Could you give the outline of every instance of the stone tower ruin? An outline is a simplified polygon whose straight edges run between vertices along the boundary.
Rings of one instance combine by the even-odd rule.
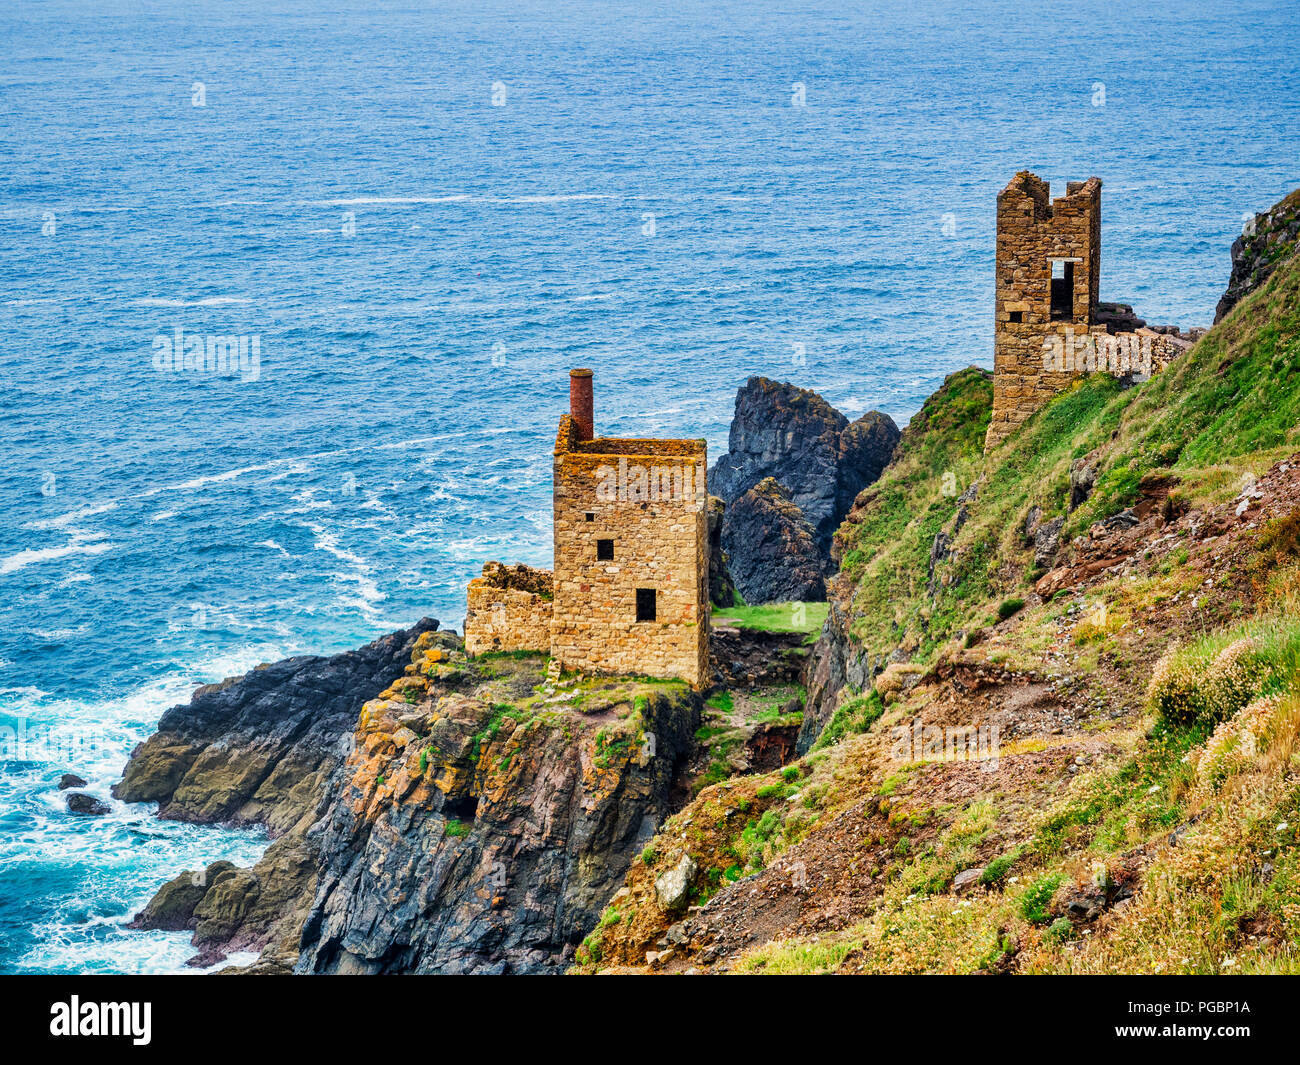
[[[709,616],[706,469],[706,441],[595,437],[592,371],[580,368],[570,373],[570,412],[561,417],[554,452],[554,572],[489,563],[469,587],[465,625],[466,649],[472,654],[495,650],[546,650],[561,669],[572,671],[679,678],[700,687],[707,677]]]
[[[1100,179],[1093,177],[1084,182],[1069,182],[1065,196],[1050,200],[1048,184],[1029,172],[1019,172],[997,197],[994,372],[993,414],[985,446],[994,447],[1056,392],[1067,386],[1076,374],[1045,367],[1044,342],[1052,333],[1063,337],[1089,332],[1098,301],[1100,269]]]
[[[1020,171],[997,196],[993,414],[986,438],[986,451],[998,445],[1041,406],[1081,374],[1100,370],[1134,380],[1144,380],[1188,347],[1187,342],[1170,333],[1151,330],[1124,305],[1099,303],[1101,242],[1101,179],[1067,183],[1065,195],[1051,200],[1048,184],[1030,172]]]

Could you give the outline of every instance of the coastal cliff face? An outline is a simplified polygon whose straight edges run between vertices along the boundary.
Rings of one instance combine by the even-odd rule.
[[[322,857],[316,896],[305,921],[297,971],[309,973],[402,972],[485,973],[554,971],[564,967],[625,871],[668,811],[671,788],[699,720],[698,699],[682,684],[603,681],[573,682],[545,695],[540,657],[469,663],[451,650],[446,658],[416,672],[429,682],[415,707],[389,694],[366,706],[358,729],[356,749],[342,768],[333,803],[309,835]]]
[[[364,702],[404,673],[417,638],[439,626],[427,617],[408,629],[393,633],[356,650],[329,657],[305,656],[260,666],[245,675],[197,689],[189,703],[170,708],[160,719],[157,731],[133,752],[114,796],[126,802],[158,802],[160,817],[194,822],[265,826],[273,835],[282,835],[315,810],[326,781],[343,758],[342,740],[350,734]]]
[[[699,698],[681,683],[547,678],[542,655],[465,656],[460,639],[428,620],[344,656],[281,662],[196,695],[191,704],[167,712],[156,735],[133,754],[118,793],[128,801],[159,800],[164,816],[241,824],[262,823],[278,835],[256,867],[245,871],[224,863],[183,873],[163,887],[133,926],[192,930],[201,967],[239,949],[262,952],[253,972],[541,972],[564,966],[633,858],[666,815],[682,763],[692,749],[700,712]]]

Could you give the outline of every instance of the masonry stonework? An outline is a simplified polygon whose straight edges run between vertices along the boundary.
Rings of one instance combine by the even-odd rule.
[[[467,612],[465,622],[465,650],[472,655],[486,652],[535,651],[549,652],[553,596],[553,576],[551,572],[520,565],[508,568],[497,561],[484,564],[482,576],[471,581],[467,590]]]
[[[465,628],[467,651],[546,649],[562,670],[624,675],[637,674],[681,679],[697,687],[707,680],[709,619],[706,448],[705,441],[594,438],[590,370],[571,374],[571,410],[560,421],[554,453],[554,573],[487,563],[483,576],[470,583]]]
[[[1121,319],[1099,316],[1101,215],[1099,178],[1067,183],[1066,195],[1051,200],[1047,183],[1023,170],[997,196],[993,414],[986,439],[986,451],[996,446],[1058,392],[1069,386],[1078,375],[1099,370],[1140,380],[1158,371],[1188,345],[1179,338],[1144,328],[1133,328]]]

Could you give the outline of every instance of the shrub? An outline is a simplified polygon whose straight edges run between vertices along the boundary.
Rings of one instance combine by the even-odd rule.
[[[1073,931],[1073,925],[1067,917],[1059,917],[1049,927],[1045,935],[1049,941],[1059,943],[1069,938]]]
[[[1234,641],[1210,658],[1207,648],[1197,648],[1189,651],[1175,650],[1158,661],[1149,686],[1149,698],[1152,708],[1166,721],[1174,724],[1210,726],[1230,718],[1245,706],[1258,693],[1266,677],[1258,662],[1260,649],[1253,639],[1246,637]]]
[[[1216,787],[1229,777],[1247,771],[1256,765],[1258,757],[1281,746],[1283,759],[1289,761],[1287,745],[1294,742],[1300,704],[1300,697],[1275,694],[1256,699],[1234,716],[1218,724],[1210,738],[1202,748],[1189,753],[1188,760],[1194,769],[1199,783],[1212,788]]]
[[[1046,923],[1051,916],[1049,909],[1053,897],[1064,878],[1063,873],[1053,873],[1045,876],[1032,883],[1021,898],[1021,910],[1024,917],[1033,923],[1038,924]]]
[[[1006,877],[1019,855],[1013,853],[1000,856],[990,861],[981,874],[979,880],[982,885],[991,886],[999,884]]]
[[[1018,613],[1025,605],[1025,601],[1020,598],[1010,598],[1003,601],[998,607],[997,614],[999,620],[1004,621]]]

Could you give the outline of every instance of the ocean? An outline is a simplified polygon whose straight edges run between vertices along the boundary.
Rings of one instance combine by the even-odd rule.
[[[174,2],[55,0],[0,9],[0,445],[0,972],[176,972],[191,954],[185,934],[122,929],[165,878],[220,858],[252,862],[266,844],[260,834],[156,821],[149,807],[117,804],[101,819],[68,815],[56,782],[72,770],[106,801],[131,747],[196,686],[290,654],[339,652],[428,614],[459,630],[466,582],[490,559],[550,565],[550,452],[571,366],[594,368],[598,432],[708,438],[711,460],[724,450],[735,390],[754,373],[813,387],[851,418],[879,408],[903,424],[950,371],[991,363],[994,196],[1019,168],[1062,184],[1096,174],[1104,180],[1102,298],[1132,303],[1148,321],[1208,326],[1228,276],[1230,244],[1244,222],[1300,183],[1300,15],[1292,2],[1168,2],[1145,12],[1109,3],[654,3]],[[198,370],[172,355],[196,342],[212,357]]]

